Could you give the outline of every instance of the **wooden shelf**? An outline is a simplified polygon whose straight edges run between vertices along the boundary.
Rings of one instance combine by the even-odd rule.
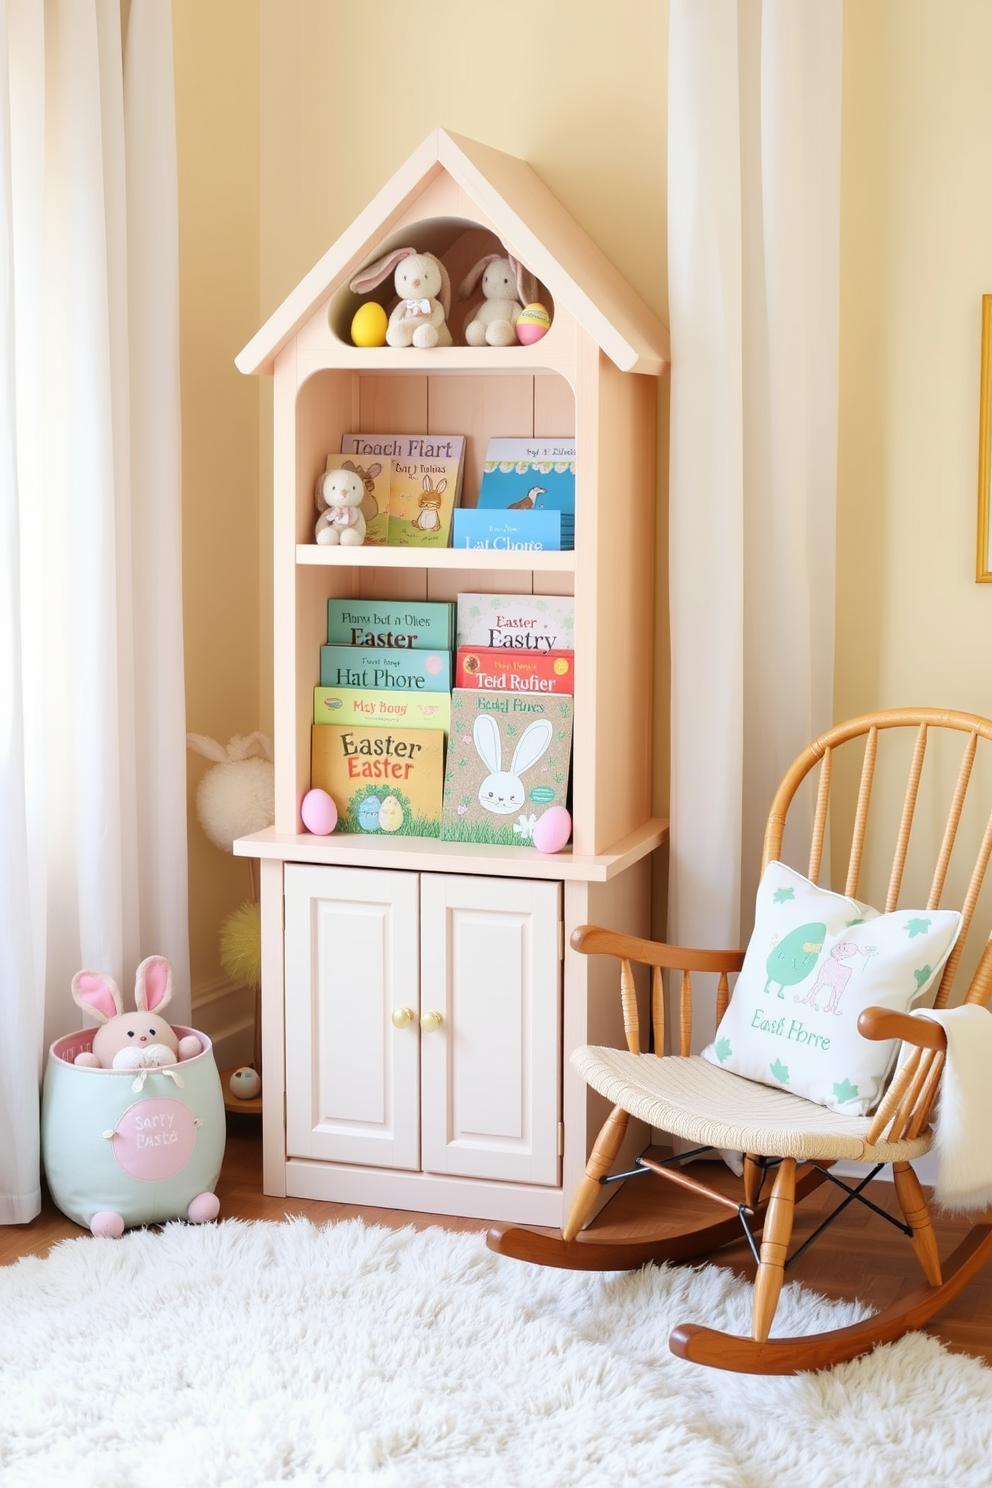
[[[575,572],[575,550],[556,552],[519,552],[497,553],[481,550],[391,548],[382,546],[356,547],[322,546],[311,543],[296,545],[296,563],[301,566],[395,568],[401,569],[484,570],[491,573],[495,568],[511,572]]]
[[[234,841],[234,855],[305,863],[471,874],[489,876],[606,883],[668,840],[668,820],[654,817],[603,855],[576,855],[569,848],[557,854],[544,854],[527,847],[482,846],[424,838],[392,838],[351,834],[317,836],[307,833],[289,833],[270,828]]]

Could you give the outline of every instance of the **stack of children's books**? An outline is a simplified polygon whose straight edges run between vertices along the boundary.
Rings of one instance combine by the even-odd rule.
[[[458,548],[510,551],[553,551],[574,549],[575,495],[575,438],[496,438],[488,442],[477,508],[455,511],[453,545]]]
[[[536,822],[549,807],[567,805],[573,714],[574,662],[574,600],[569,596],[460,594],[457,601],[455,686],[451,695],[451,716],[440,833],[443,839],[512,845],[531,845]]]
[[[449,547],[451,541],[453,512],[461,497],[465,455],[464,435],[380,435],[350,434],[342,437],[340,452],[327,455],[326,469],[345,467],[358,472],[366,488],[361,510],[366,521],[365,546],[394,546],[432,549]]]
[[[454,606],[449,603],[329,599],[327,644],[320,647],[320,683],[314,690],[310,783],[332,796],[338,811],[337,831],[437,837],[440,833],[445,741],[450,724]]]

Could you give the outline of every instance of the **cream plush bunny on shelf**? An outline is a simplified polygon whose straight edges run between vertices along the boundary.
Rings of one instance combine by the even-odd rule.
[[[436,256],[430,253],[418,253],[413,247],[404,247],[390,252],[361,271],[349,284],[353,293],[367,293],[382,283],[390,272],[394,272],[394,287],[400,301],[390,313],[385,342],[392,347],[414,347],[422,349],[452,346],[452,338],[446,319],[450,306],[450,284],[446,268]]]
[[[493,253],[482,257],[464,278],[458,290],[458,300],[466,300],[474,293],[481,276],[483,299],[464,325],[465,342],[471,346],[507,346],[517,344],[516,322],[524,307],[537,299],[538,287],[536,278],[513,256]]]

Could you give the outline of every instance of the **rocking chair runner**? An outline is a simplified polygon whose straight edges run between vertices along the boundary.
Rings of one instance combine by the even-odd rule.
[[[757,1261],[751,1339],[739,1338],[691,1323],[678,1327],[669,1338],[672,1351],[690,1361],[743,1372],[792,1373],[848,1360],[923,1324],[938,1313],[992,1255],[992,1216],[983,1216],[949,1259],[942,1263],[922,1186],[911,1164],[933,1144],[931,1121],[945,1059],[946,1035],[938,1023],[875,1007],[861,1013],[857,1028],[868,1040],[901,1040],[908,1052],[874,1114],[862,1117],[838,1113],[783,1090],[755,1083],[690,1054],[693,972],[718,974],[717,1024],[730,1002],[728,975],[740,970],[744,953],[683,949],[587,926],[575,930],[571,946],[585,954],[610,954],[621,961],[620,986],[628,1050],[588,1047],[576,1050],[571,1061],[587,1083],[614,1102],[581,1178],[561,1238],[509,1224],[490,1230],[490,1248],[519,1258],[574,1269],[622,1269],[705,1254],[740,1237],[742,1220]],[[792,1232],[794,1203],[832,1176],[828,1168],[840,1159],[892,1166],[895,1192],[926,1283],[862,1323],[810,1337],[769,1340]],[[865,741],[844,894],[858,896],[881,734],[890,730],[916,731],[884,903],[886,913],[898,908],[928,741],[953,730],[964,736],[964,751],[925,907],[939,908],[966,800],[980,743],[992,749],[992,720],[929,708],[876,712],[835,727],[809,746],[790,769],[775,796],[766,827],[761,867],[779,859],[788,808],[811,770],[820,765],[808,876],[818,882],[838,750]],[[667,1180],[669,1198],[687,1189],[712,1201],[720,1217],[658,1238],[604,1241],[582,1230],[598,1207],[632,1115],[705,1149],[730,1149],[744,1154],[740,1199],[697,1178],[681,1157],[660,1161],[643,1156],[638,1163]],[[679,1055],[642,1053],[633,962],[651,967],[654,1047],[665,1048],[662,970],[681,971]],[[941,975],[933,1007],[946,1007],[992,852],[992,813],[961,899],[962,930]],[[964,1001],[986,1007],[992,994],[992,937],[982,951]],[[761,1191],[769,1169],[775,1177],[767,1200]],[[761,1230],[760,1254],[753,1236]]]

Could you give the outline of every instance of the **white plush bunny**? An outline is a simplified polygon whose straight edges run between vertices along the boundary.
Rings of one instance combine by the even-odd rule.
[[[187,733],[187,746],[214,762],[214,768],[208,770],[199,783],[196,800],[199,820],[211,842],[225,852],[231,852],[234,839],[245,836],[271,825],[274,819],[274,776],[271,739],[256,730],[247,736],[234,735],[226,746],[209,737],[193,733]]]
[[[502,771],[501,741],[497,724],[490,715],[481,715],[474,720],[473,739],[478,753],[489,773],[480,786],[478,800],[483,809],[495,814],[508,815],[519,811],[525,803],[526,793],[521,776],[541,758],[551,744],[554,728],[548,719],[535,720],[524,730],[514,750],[509,771]]]
[[[315,526],[315,541],[321,545],[359,546],[364,544],[367,529],[362,507],[366,497],[366,487],[363,479],[354,468],[340,467],[321,473],[316,482],[315,497],[317,508],[320,513]]]
[[[394,250],[363,270],[351,281],[350,288],[355,294],[367,293],[383,282],[390,272],[394,272],[394,285],[399,301],[390,314],[386,335],[388,346],[426,348],[452,346],[452,339],[446,320],[450,305],[450,282],[444,264],[432,253],[418,253],[412,246]]]
[[[524,306],[535,302],[538,293],[537,280],[513,255],[502,256],[494,253],[485,256],[474,265],[459,287],[457,299],[466,300],[474,292],[481,276],[483,299],[466,323],[464,330],[466,343],[471,346],[509,346],[517,343],[516,322]]]

